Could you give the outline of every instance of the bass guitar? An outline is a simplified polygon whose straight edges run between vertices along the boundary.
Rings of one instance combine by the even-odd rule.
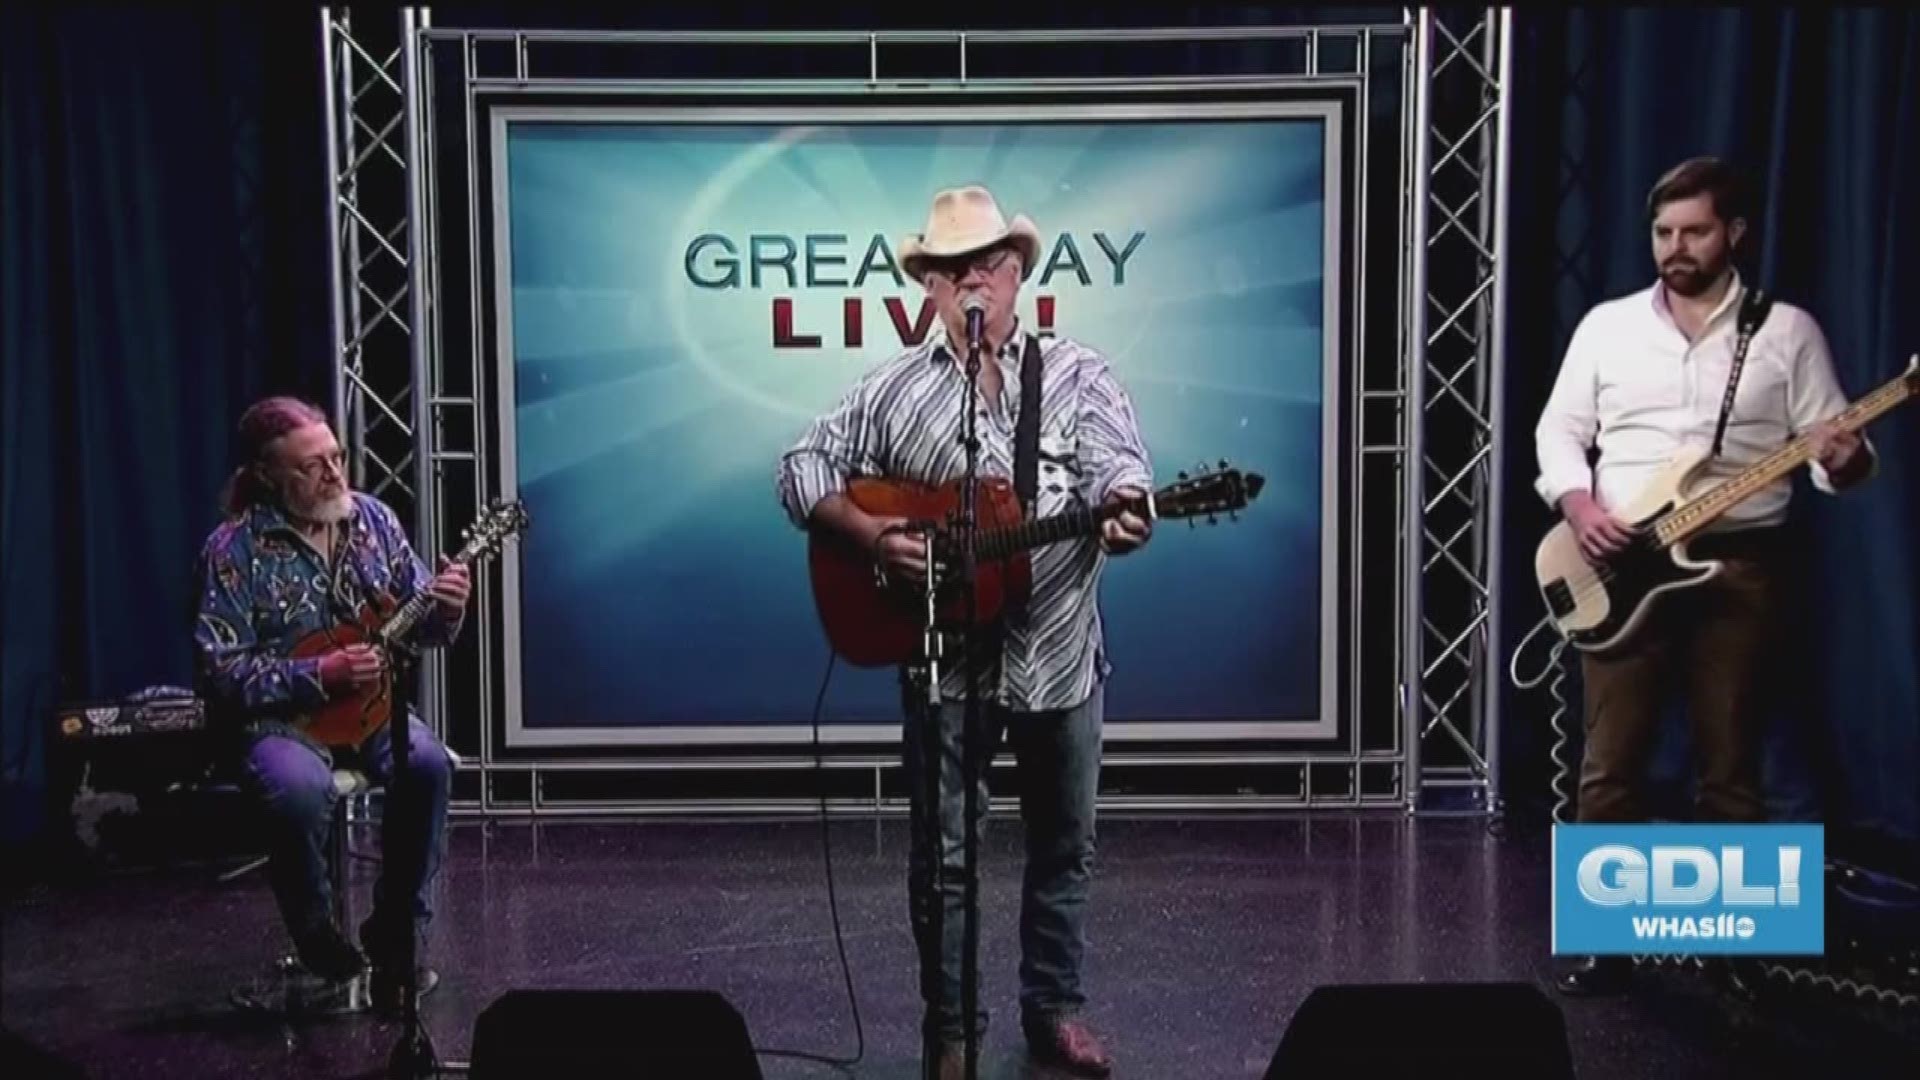
[[[1549,531],[1536,551],[1536,580],[1555,628],[1574,648],[1599,654],[1617,648],[1633,636],[1662,596],[1701,585],[1718,575],[1722,565],[1718,560],[1697,560],[1688,555],[1687,542],[1728,511],[1814,457],[1810,436],[1795,439],[1721,484],[1697,488],[1696,480],[1711,456],[1707,447],[1688,446],[1678,453],[1637,498],[1616,512],[1636,533],[1635,541],[1597,565],[1588,562],[1569,523],[1562,521]],[[1832,422],[1841,431],[1854,431],[1920,393],[1920,355],[1914,356],[1904,372],[1837,415]]]
[[[343,694],[301,718],[301,727],[314,739],[326,746],[358,748],[368,737],[390,721],[392,702],[392,663],[379,681]],[[355,644],[372,644],[389,650],[406,649],[405,638],[429,612],[436,601],[424,590],[383,618],[370,604],[362,608],[358,618],[303,637],[289,653],[295,658],[310,657]],[[451,563],[472,566],[497,551],[506,538],[526,529],[530,519],[520,501],[501,504],[498,500],[462,533],[466,544],[449,558]]]
[[[1151,494],[1028,521],[1009,480],[982,476],[976,489],[973,590],[978,621],[984,627],[1026,602],[1031,586],[1031,550],[1044,545],[1097,535],[1105,521],[1128,511],[1148,521],[1232,517],[1258,497],[1265,480],[1259,475],[1228,468],[1224,460],[1217,470],[1190,477],[1181,472],[1176,482]],[[923,643],[930,598],[941,624],[958,624],[965,618],[966,592],[951,579],[937,578],[931,599],[924,588],[880,572],[873,553],[828,529],[813,529],[809,538],[809,571],[817,611],[831,646],[845,661],[860,668],[909,663]],[[936,563],[943,550],[953,552],[961,483],[955,480],[937,487],[883,478],[857,478],[849,482],[845,496],[871,516],[905,518],[913,530],[932,537]]]

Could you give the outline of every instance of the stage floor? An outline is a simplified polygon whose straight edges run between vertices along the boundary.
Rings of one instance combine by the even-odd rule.
[[[1315,986],[1331,982],[1549,980],[1547,836],[1538,830],[1495,836],[1480,821],[1333,814],[1260,818],[1105,818],[1091,906],[1090,1017],[1117,1060],[1116,1077],[1197,1079],[1261,1077],[1293,1011]],[[744,1013],[757,1044],[848,1057],[856,1045],[829,914],[818,822],[456,822],[427,948],[444,982],[422,1007],[442,1058],[465,1061],[476,1014],[503,991],[524,987],[718,989]],[[284,944],[264,877],[257,872],[222,885],[208,869],[166,869],[29,892],[7,907],[4,929],[4,1021],[11,1030],[104,1076],[370,1076],[383,1065],[397,1029],[366,1018],[292,1027],[235,1014],[227,991],[263,968]],[[1847,1076],[1906,1075],[1920,1048],[1817,997],[1754,1009],[1724,1001],[1696,976],[1652,971],[1635,999],[1562,1002],[1580,1078],[1805,1076],[1837,1068],[1841,1049],[1856,1059]],[[840,912],[865,1032],[865,1058],[849,1074],[891,1080],[914,1078],[918,1006],[904,884],[906,825],[898,819],[838,820],[831,830]],[[996,817],[983,844],[982,998],[993,1017],[982,1077],[1028,1077],[1016,1021],[1018,822]],[[827,1066],[771,1057],[762,1059],[768,1078],[848,1075]],[[356,862],[361,913],[373,866]]]

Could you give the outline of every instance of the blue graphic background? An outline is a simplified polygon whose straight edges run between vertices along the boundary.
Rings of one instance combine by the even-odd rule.
[[[1091,280],[1043,262],[1022,293],[1025,320],[1039,295],[1056,296],[1055,330],[1103,350],[1134,397],[1161,485],[1181,469],[1223,458],[1268,477],[1261,500],[1237,522],[1195,529],[1170,521],[1143,554],[1108,564],[1103,593],[1114,676],[1107,698],[1109,720],[1311,719],[1319,715],[1324,236],[1322,120],[945,124],[805,127],[513,121],[507,135],[513,400],[519,493],[539,524],[521,550],[523,724],[529,728],[807,723],[827,653],[807,582],[804,536],[781,515],[773,483],[775,462],[814,414],[830,407],[862,372],[902,347],[881,301],[897,296],[912,320],[923,299],[918,286],[882,271],[849,288],[792,286],[780,269],[731,289],[698,288],[688,279],[687,245],[702,233],[728,236],[745,261],[751,234],[784,234],[804,253],[808,234],[837,234],[843,263],[815,270],[851,283],[877,233],[889,247],[922,227],[933,191],[956,183],[986,182],[1008,212],[1032,215],[1053,258],[1068,234]],[[898,722],[895,674],[839,667],[828,699],[827,722]],[[794,297],[796,332],[822,336],[817,350],[772,348],[772,298]],[[851,294],[865,298],[863,347],[841,345],[842,303]],[[1142,231],[1120,281],[1093,233],[1121,252]],[[702,276],[720,273],[710,252],[696,264]]]

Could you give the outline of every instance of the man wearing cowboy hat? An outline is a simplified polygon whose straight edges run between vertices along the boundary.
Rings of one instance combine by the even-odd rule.
[[[1013,478],[1024,363],[1031,356],[1039,372],[1036,487],[1028,515],[1038,517],[1142,494],[1152,487],[1152,469],[1130,400],[1101,353],[1068,338],[1038,338],[1015,317],[1017,291],[1040,257],[1039,233],[1025,215],[1006,221],[990,191],[974,185],[937,193],[924,232],[900,245],[901,266],[930,294],[941,319],[925,340],[873,368],[782,457],[777,480],[782,505],[797,527],[834,530],[874,553],[877,563],[908,580],[925,580],[927,538],[860,510],[843,493],[850,475],[884,476],[936,485],[964,477],[966,452],[960,439],[967,392],[967,303],[984,302],[977,425],[980,475]],[[1106,522],[1099,537],[1049,544],[1032,552],[1032,592],[1024,612],[974,664],[986,759],[1005,735],[1016,754],[1027,857],[1021,912],[1020,994],[1023,1031],[1036,1058],[1084,1075],[1107,1076],[1111,1061],[1079,1015],[1086,1001],[1081,985],[1085,911],[1095,840],[1094,821],[1107,660],[1096,592],[1106,558],[1138,549],[1151,535],[1147,521],[1123,512]],[[913,786],[910,909],[919,947],[926,1039],[940,1047],[940,1076],[960,1076],[964,807],[961,736],[968,672],[957,662],[943,670],[938,719],[910,714],[903,730],[907,775],[917,778],[936,752],[941,762],[939,819],[943,842],[940,912],[931,911],[932,854],[925,839],[929,814],[919,783]],[[976,775],[977,820],[984,822],[987,803],[985,762]]]

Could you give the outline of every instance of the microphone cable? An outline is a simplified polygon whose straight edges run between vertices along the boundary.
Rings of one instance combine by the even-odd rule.
[[[837,658],[835,651],[829,646],[827,666],[815,699],[811,722],[812,747],[816,777],[821,780],[818,786],[818,800],[823,858],[836,947],[855,1027],[856,1049],[851,1058],[833,1057],[805,1051],[755,1048],[756,1056],[781,1057],[813,1062],[844,1070],[863,1061],[865,1048],[863,1027],[856,993],[847,956],[837,902],[837,891],[834,877],[830,829],[820,731],[823,705]]]

